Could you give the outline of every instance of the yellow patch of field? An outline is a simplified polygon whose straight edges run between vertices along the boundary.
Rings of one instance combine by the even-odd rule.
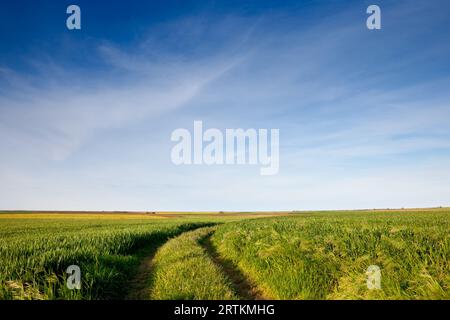
[[[210,212],[203,211],[199,212],[156,212],[156,215],[160,215],[170,217],[191,217],[195,216],[210,217],[235,217],[250,218],[265,217],[269,217],[289,215],[289,212],[231,212],[233,211],[225,212]]]
[[[95,220],[99,219],[110,220],[124,220],[137,219],[135,220],[144,219],[166,219],[166,217],[153,214],[116,214],[84,213],[5,213],[0,215],[0,219],[78,219]]]

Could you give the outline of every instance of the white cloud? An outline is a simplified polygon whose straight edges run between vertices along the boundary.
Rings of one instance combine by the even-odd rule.
[[[0,182],[0,208],[122,210],[263,210],[325,209],[449,205],[450,181],[448,152],[450,148],[448,121],[450,114],[449,95],[445,90],[449,83],[447,77],[394,78],[399,74],[413,70],[418,62],[443,56],[438,46],[394,60],[414,37],[410,35],[397,41],[393,35],[383,39],[385,55],[369,55],[377,41],[361,47],[367,36],[345,13],[327,19],[310,28],[296,30],[279,17],[275,24],[270,18],[258,20],[231,19],[224,22],[190,19],[165,27],[139,43],[125,48],[113,43],[101,42],[94,51],[101,66],[90,71],[62,66],[52,61],[37,61],[38,74],[21,74],[7,68],[0,69],[2,75],[0,105]],[[280,128],[281,161],[280,174],[273,177],[260,177],[258,167],[175,167],[170,162],[170,132],[179,126],[190,127],[195,119],[204,120],[206,127],[255,127]],[[410,153],[422,153],[424,157],[409,159]],[[403,19],[410,19],[410,11]]]

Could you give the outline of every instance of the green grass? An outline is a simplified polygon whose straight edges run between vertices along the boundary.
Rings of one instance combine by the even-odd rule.
[[[149,249],[157,250],[150,268],[143,274],[148,283],[141,282],[149,299],[242,299],[242,277],[260,297],[279,299],[450,299],[450,208],[429,210],[296,212],[269,218],[267,213],[207,213],[199,214],[163,213],[159,214],[95,213],[22,213],[6,212],[0,213],[0,299],[121,299],[127,297],[134,281],[143,260],[149,260]],[[82,290],[70,290],[66,288],[66,268],[73,264],[80,266],[82,273]],[[381,290],[367,290],[365,273],[370,264],[381,267]],[[214,261],[205,248],[206,244],[213,247]]]
[[[236,264],[268,297],[278,299],[450,299],[450,213],[448,209],[435,211],[375,212],[331,212],[299,214],[287,217],[254,220],[240,223],[231,223],[220,226],[211,239],[221,255]],[[366,271],[369,265],[378,265],[381,269],[381,290],[368,290],[366,283]]]
[[[175,220],[137,219],[117,219],[97,220],[91,216],[89,219],[61,219],[32,217],[28,219],[5,218],[0,220],[0,299],[101,299],[122,298],[126,290],[126,285],[140,261],[139,250],[149,245],[161,244],[171,237],[206,224],[202,222],[195,222]],[[66,288],[66,268],[73,264],[80,266],[82,273],[82,290],[70,290]]]
[[[187,232],[168,242],[159,250],[154,260],[154,275],[151,292],[151,299],[182,299],[186,300],[199,299],[236,299],[230,282],[222,272],[220,268],[214,264],[207,252],[200,243],[203,238],[207,236],[212,232],[214,227],[209,227]]]

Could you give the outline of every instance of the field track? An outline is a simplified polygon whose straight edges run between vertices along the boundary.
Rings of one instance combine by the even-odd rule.
[[[228,277],[232,283],[235,293],[241,298],[245,300],[265,300],[269,297],[265,297],[259,288],[247,278],[231,260],[228,260],[220,256],[211,240],[211,233],[204,237],[200,242],[204,247],[210,256],[213,261],[224,273]]]
[[[267,299],[257,287],[230,261],[223,258],[218,254],[210,239],[216,228],[207,227],[185,232],[171,241],[183,241],[183,238],[190,233],[201,234],[195,240],[194,245],[203,250],[207,254],[206,259],[211,260],[217,268],[217,271],[221,273],[221,276],[230,281],[231,288],[233,292],[239,299],[250,300],[263,300]],[[155,268],[155,264],[154,259],[159,249],[152,248],[147,256],[144,257],[139,267],[136,275],[130,283],[130,291],[126,299],[134,299],[143,300],[148,299],[151,294],[151,288],[148,287],[151,285],[151,278]],[[211,299],[211,297],[206,296],[201,298]],[[184,259],[183,263],[187,262]]]

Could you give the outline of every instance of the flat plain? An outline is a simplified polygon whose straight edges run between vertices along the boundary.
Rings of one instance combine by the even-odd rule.
[[[0,299],[450,299],[450,208],[431,209],[279,212],[44,212],[16,211],[0,212]],[[81,290],[71,290],[66,285],[68,275],[65,270],[71,265],[78,265],[81,271]],[[379,288],[372,289],[367,286],[367,270],[371,265],[380,269]]]

